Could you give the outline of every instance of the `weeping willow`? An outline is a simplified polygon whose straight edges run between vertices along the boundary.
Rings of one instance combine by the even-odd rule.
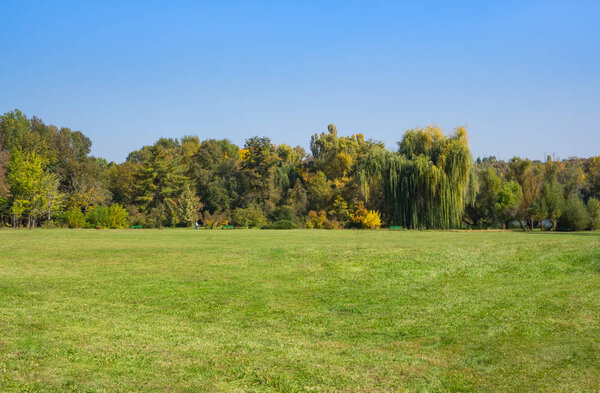
[[[384,218],[392,225],[399,225],[413,229],[446,229],[460,226],[463,211],[470,189],[472,165],[472,158],[469,150],[466,131],[462,128],[457,128],[452,135],[445,137],[437,126],[423,129],[408,130],[399,144],[399,149],[396,154],[385,150],[374,150],[361,160],[358,172],[363,194],[368,202],[376,189]]]

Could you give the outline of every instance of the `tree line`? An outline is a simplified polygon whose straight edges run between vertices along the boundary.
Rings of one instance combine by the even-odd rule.
[[[412,229],[487,228],[519,227],[523,230],[592,230],[600,228],[600,157],[537,161],[516,157],[508,161],[487,157],[474,160],[469,149],[467,131],[460,126],[446,136],[438,126],[412,129],[404,133],[394,151],[387,150],[382,143],[365,138],[362,134],[339,136],[334,124],[310,138],[310,152],[299,146],[275,145],[266,137],[251,137],[240,148],[226,139],[201,140],[196,136],[185,136],[181,139],[163,138],[128,154],[126,161],[119,164],[89,155],[92,142],[82,132],[46,124],[36,116],[29,118],[17,109],[0,116],[0,225],[15,227],[58,226],[69,227],[120,228],[132,225],[154,228],[188,226],[198,222],[204,227],[217,228],[223,225],[265,228],[378,228],[382,226],[397,226]]]

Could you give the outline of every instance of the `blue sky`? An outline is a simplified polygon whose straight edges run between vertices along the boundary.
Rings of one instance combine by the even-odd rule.
[[[362,133],[393,148],[406,129],[434,123],[449,131],[459,125],[467,125],[474,157],[492,155],[505,159],[517,155],[540,159],[551,153],[559,157],[599,155],[600,147],[600,1],[226,1],[41,1],[37,2],[0,0],[0,113],[18,108],[49,123],[82,131],[93,140],[93,154],[120,162],[129,152],[164,136],[198,135],[201,139],[226,137],[239,144],[252,135],[270,136],[273,142],[307,146],[310,136],[335,123],[340,134]]]

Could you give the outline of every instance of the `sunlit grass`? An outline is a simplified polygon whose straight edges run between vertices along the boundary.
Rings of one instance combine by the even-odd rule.
[[[427,232],[393,231],[136,230],[4,230],[0,232],[0,392],[120,392],[143,391],[187,392],[404,391],[513,391],[593,392],[600,388],[600,233]]]

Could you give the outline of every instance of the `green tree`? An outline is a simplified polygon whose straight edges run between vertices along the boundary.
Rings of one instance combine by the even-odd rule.
[[[600,230],[600,201],[595,198],[590,198],[588,201],[587,206],[590,224],[590,230]]]
[[[189,178],[185,175],[186,169],[181,162],[181,157],[178,153],[176,143],[168,139],[161,139],[149,150],[150,154],[143,158],[147,161],[141,162],[134,175],[134,189],[135,203],[140,209],[142,213],[151,216],[150,222],[155,226],[174,226],[178,221],[178,215],[175,207],[178,199],[187,187],[191,187]]]
[[[507,227],[507,223],[517,218],[523,195],[521,187],[517,182],[511,180],[503,183],[499,189],[494,207],[502,221],[505,228]]]
[[[26,216],[27,220],[26,224],[28,228],[35,226],[35,220],[38,214],[44,208],[44,187],[45,183],[49,184],[51,182],[45,182],[44,161],[33,151],[29,153],[25,153],[18,149],[13,149],[11,153],[11,157],[8,167],[8,173],[7,177],[12,197],[13,226],[17,226],[21,216]]]
[[[265,137],[254,137],[247,140],[242,151],[241,165],[242,177],[244,185],[244,196],[247,203],[256,203],[264,207],[265,210],[272,210],[280,196],[274,182],[276,166],[280,161],[269,138]]]
[[[199,219],[203,205],[192,189],[188,185],[186,187],[177,200],[174,209],[176,211],[177,223],[180,223],[186,226],[191,226]]]
[[[522,190],[522,198],[518,213],[516,217],[520,224],[523,230],[526,230],[526,221],[528,221],[533,230],[535,219],[535,211],[534,204],[540,194],[543,181],[543,171],[540,165],[534,164],[531,160],[514,157],[509,163],[508,179],[513,180],[519,184]]]
[[[257,204],[252,204],[245,208],[237,208],[233,210],[231,220],[232,224],[238,226],[248,228],[252,228],[256,227],[260,228],[266,221],[262,209]]]
[[[6,176],[7,168],[6,168],[9,160],[9,156],[8,152],[2,150],[2,146],[0,142],[0,226],[5,225],[5,221],[8,216],[9,203],[10,193],[10,187]]]
[[[482,169],[478,176],[478,191],[476,196],[467,207],[465,214],[470,221],[469,223],[473,225],[494,226],[497,221],[497,213],[495,206],[497,198],[502,182],[500,178],[492,167],[487,167],[487,169]]]
[[[549,156],[544,166],[544,180],[538,203],[534,209],[539,217],[543,216],[551,221],[552,225],[552,230],[556,229],[564,204],[563,186],[558,182],[557,175],[557,167],[554,161]],[[543,224],[541,226],[543,229]]]
[[[575,195],[571,195],[566,200],[562,209],[560,217],[558,221],[557,227],[562,230],[570,230],[581,231],[587,229],[590,225],[590,218],[588,210],[584,202]]]
[[[361,182],[368,198],[368,184],[379,183],[382,189],[383,216],[392,225],[399,225],[409,228],[444,228],[459,227],[471,184],[472,158],[468,147],[466,131],[462,128],[457,128],[452,136],[445,137],[438,128],[430,127],[424,129],[408,130],[399,144],[398,154],[377,150],[366,156],[361,163],[360,174]]]
[[[296,217],[302,216],[307,213],[308,205],[308,195],[307,191],[303,185],[301,180],[298,178],[295,182],[293,187],[288,191],[287,201],[286,201],[288,205],[292,206],[294,213]]]
[[[596,198],[600,198],[600,156],[596,156],[589,159],[586,165],[586,179],[587,187],[590,193],[590,196]]]

